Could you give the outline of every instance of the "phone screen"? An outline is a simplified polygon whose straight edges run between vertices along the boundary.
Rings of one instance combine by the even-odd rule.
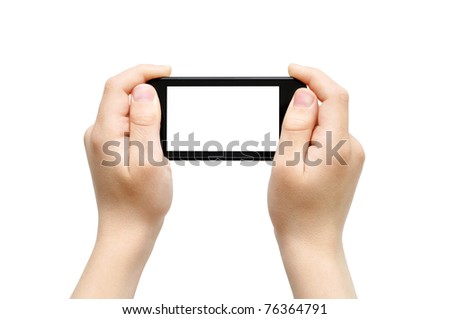
[[[279,98],[280,90],[278,86],[167,86],[167,151],[275,151],[279,133]],[[269,138],[272,143],[262,143]]]

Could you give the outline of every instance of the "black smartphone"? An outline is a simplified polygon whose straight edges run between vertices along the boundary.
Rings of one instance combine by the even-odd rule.
[[[158,94],[161,105],[161,126],[160,131],[161,143],[164,155],[170,160],[258,160],[269,161],[273,159],[278,141],[283,119],[291,99],[297,89],[307,85],[291,77],[168,77],[150,80],[146,83],[154,86]]]

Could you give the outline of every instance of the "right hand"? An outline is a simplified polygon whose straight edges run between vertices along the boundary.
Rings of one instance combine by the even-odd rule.
[[[322,72],[312,68],[290,65],[289,70],[290,75],[307,84],[310,89],[302,88],[296,91],[284,119],[278,149],[276,153],[268,190],[268,203],[270,215],[286,268],[295,296],[327,297],[324,293],[314,293],[306,288],[305,282],[298,278],[298,271],[308,272],[323,268],[321,264],[311,265],[311,260],[343,265],[342,233],[346,219],[364,162],[364,153],[360,143],[348,133],[348,95],[346,91]],[[341,295],[354,296],[353,286],[347,283],[347,289]],[[336,147],[334,157],[329,151]],[[340,258],[329,259],[330,256],[340,256]],[[319,107],[318,100],[323,101]],[[336,288],[335,293],[340,290]]]

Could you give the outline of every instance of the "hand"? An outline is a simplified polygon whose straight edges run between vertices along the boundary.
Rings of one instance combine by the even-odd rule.
[[[170,75],[170,67],[147,65],[139,65],[109,79],[106,83],[95,124],[85,132],[85,145],[96,196],[99,215],[99,221],[97,238],[93,253],[73,294],[72,298],[128,298],[133,297],[141,274],[146,262],[149,257],[172,201],[172,181],[170,168],[162,153],[159,136],[161,113],[158,97],[154,88],[144,83],[150,79]]]
[[[342,232],[364,162],[364,153],[360,143],[348,133],[348,94],[344,89],[319,70],[295,65],[289,65],[289,74],[308,85],[309,89],[303,88],[296,91],[284,119],[278,148],[274,160],[268,191],[268,206],[275,233],[288,277],[295,297],[304,298],[352,298],[356,297],[350,274],[346,262],[342,242]],[[318,100],[322,102],[319,107]]]

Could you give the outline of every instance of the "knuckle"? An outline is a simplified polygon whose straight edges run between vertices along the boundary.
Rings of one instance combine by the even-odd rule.
[[[354,158],[355,162],[362,165],[365,162],[366,156],[364,149],[360,142],[355,138],[353,136],[352,145],[352,151]]]
[[[349,102],[349,94],[347,90],[341,87],[339,87],[336,91],[336,93],[335,94],[337,99],[342,102],[347,103]]]
[[[140,63],[135,65],[135,69],[140,69],[145,67],[147,65]]]
[[[147,64],[139,63],[141,64],[137,64],[135,67],[135,68],[140,69],[151,67],[155,67],[154,66],[153,64]]]
[[[89,126],[91,127],[87,128],[84,134],[84,137],[83,137],[85,148],[87,148],[90,142],[92,132],[93,128],[93,126]]]
[[[150,113],[142,114],[133,114],[133,115],[130,119],[133,124],[140,126],[149,126],[159,124],[159,118],[157,113],[155,112],[148,112]]]
[[[89,142],[93,149],[101,149],[105,141],[102,135],[95,127],[92,127],[90,134]]]
[[[114,91],[118,86],[117,79],[116,77],[112,77],[108,79],[107,79],[104,86],[104,92],[106,93],[112,91]]]
[[[288,116],[290,117],[285,117],[284,121],[283,122],[283,129],[287,131],[300,131],[307,130],[311,129],[311,125],[310,121],[307,120],[302,118],[294,117]]]
[[[350,141],[347,141],[342,148],[338,151],[340,155],[344,160],[344,161],[349,162],[349,161],[351,157],[351,153],[352,153],[349,143],[348,142]]]

